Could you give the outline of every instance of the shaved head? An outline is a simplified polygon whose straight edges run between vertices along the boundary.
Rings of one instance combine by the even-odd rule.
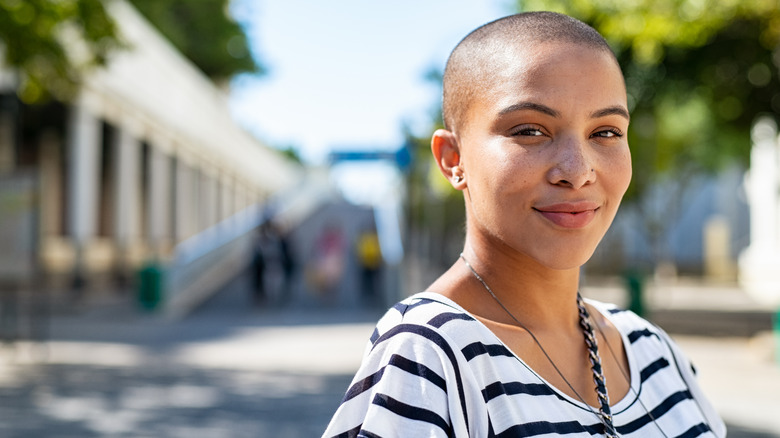
[[[443,118],[446,129],[456,133],[463,127],[469,107],[475,96],[488,96],[495,77],[503,72],[497,67],[502,59],[514,59],[506,56],[516,56],[518,48],[528,50],[539,44],[546,43],[570,43],[609,53],[617,64],[614,54],[605,40],[596,30],[584,23],[566,15],[550,12],[531,12],[508,16],[486,24],[469,33],[455,48],[448,59],[443,80]],[[518,66],[523,64],[523,58],[516,58]]]

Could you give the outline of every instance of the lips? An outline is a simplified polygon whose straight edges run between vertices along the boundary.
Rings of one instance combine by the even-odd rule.
[[[562,228],[573,229],[583,228],[592,222],[596,212],[601,207],[597,203],[586,201],[580,202],[571,202],[551,204],[534,207],[534,210],[538,212],[545,218],[554,224]]]

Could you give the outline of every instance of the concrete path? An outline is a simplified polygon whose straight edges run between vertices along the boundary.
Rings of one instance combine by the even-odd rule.
[[[41,344],[22,342],[0,348],[0,437],[265,437],[294,438],[319,436],[340,400],[360,360],[362,350],[381,312],[252,307],[245,283],[239,278],[198,312],[182,320],[172,321],[139,313],[126,303],[54,316],[50,326],[51,341]],[[780,367],[772,359],[772,337],[767,333],[746,337],[719,337],[696,335],[674,335],[680,344],[698,366],[703,387],[731,427],[729,437],[780,438]],[[587,291],[592,295],[609,295],[609,289]]]

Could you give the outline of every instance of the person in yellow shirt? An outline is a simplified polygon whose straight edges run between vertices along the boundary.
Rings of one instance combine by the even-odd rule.
[[[382,257],[380,244],[376,230],[371,227],[362,232],[357,239],[356,251],[360,270],[361,280],[361,296],[366,304],[371,305],[380,304],[381,292],[379,273],[382,263]]]

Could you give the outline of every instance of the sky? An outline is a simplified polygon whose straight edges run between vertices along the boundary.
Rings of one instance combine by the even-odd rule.
[[[424,79],[426,72],[435,69],[441,71],[452,48],[470,31],[484,23],[511,13],[511,2],[504,0],[342,0],[324,1],[302,0],[234,0],[231,10],[235,18],[245,26],[253,50],[270,72],[262,77],[242,76],[233,81],[231,95],[231,109],[240,124],[268,145],[278,148],[294,147],[308,164],[322,164],[331,150],[397,150],[403,143],[402,127],[406,125],[416,134],[426,134],[440,99],[438,86]]]

